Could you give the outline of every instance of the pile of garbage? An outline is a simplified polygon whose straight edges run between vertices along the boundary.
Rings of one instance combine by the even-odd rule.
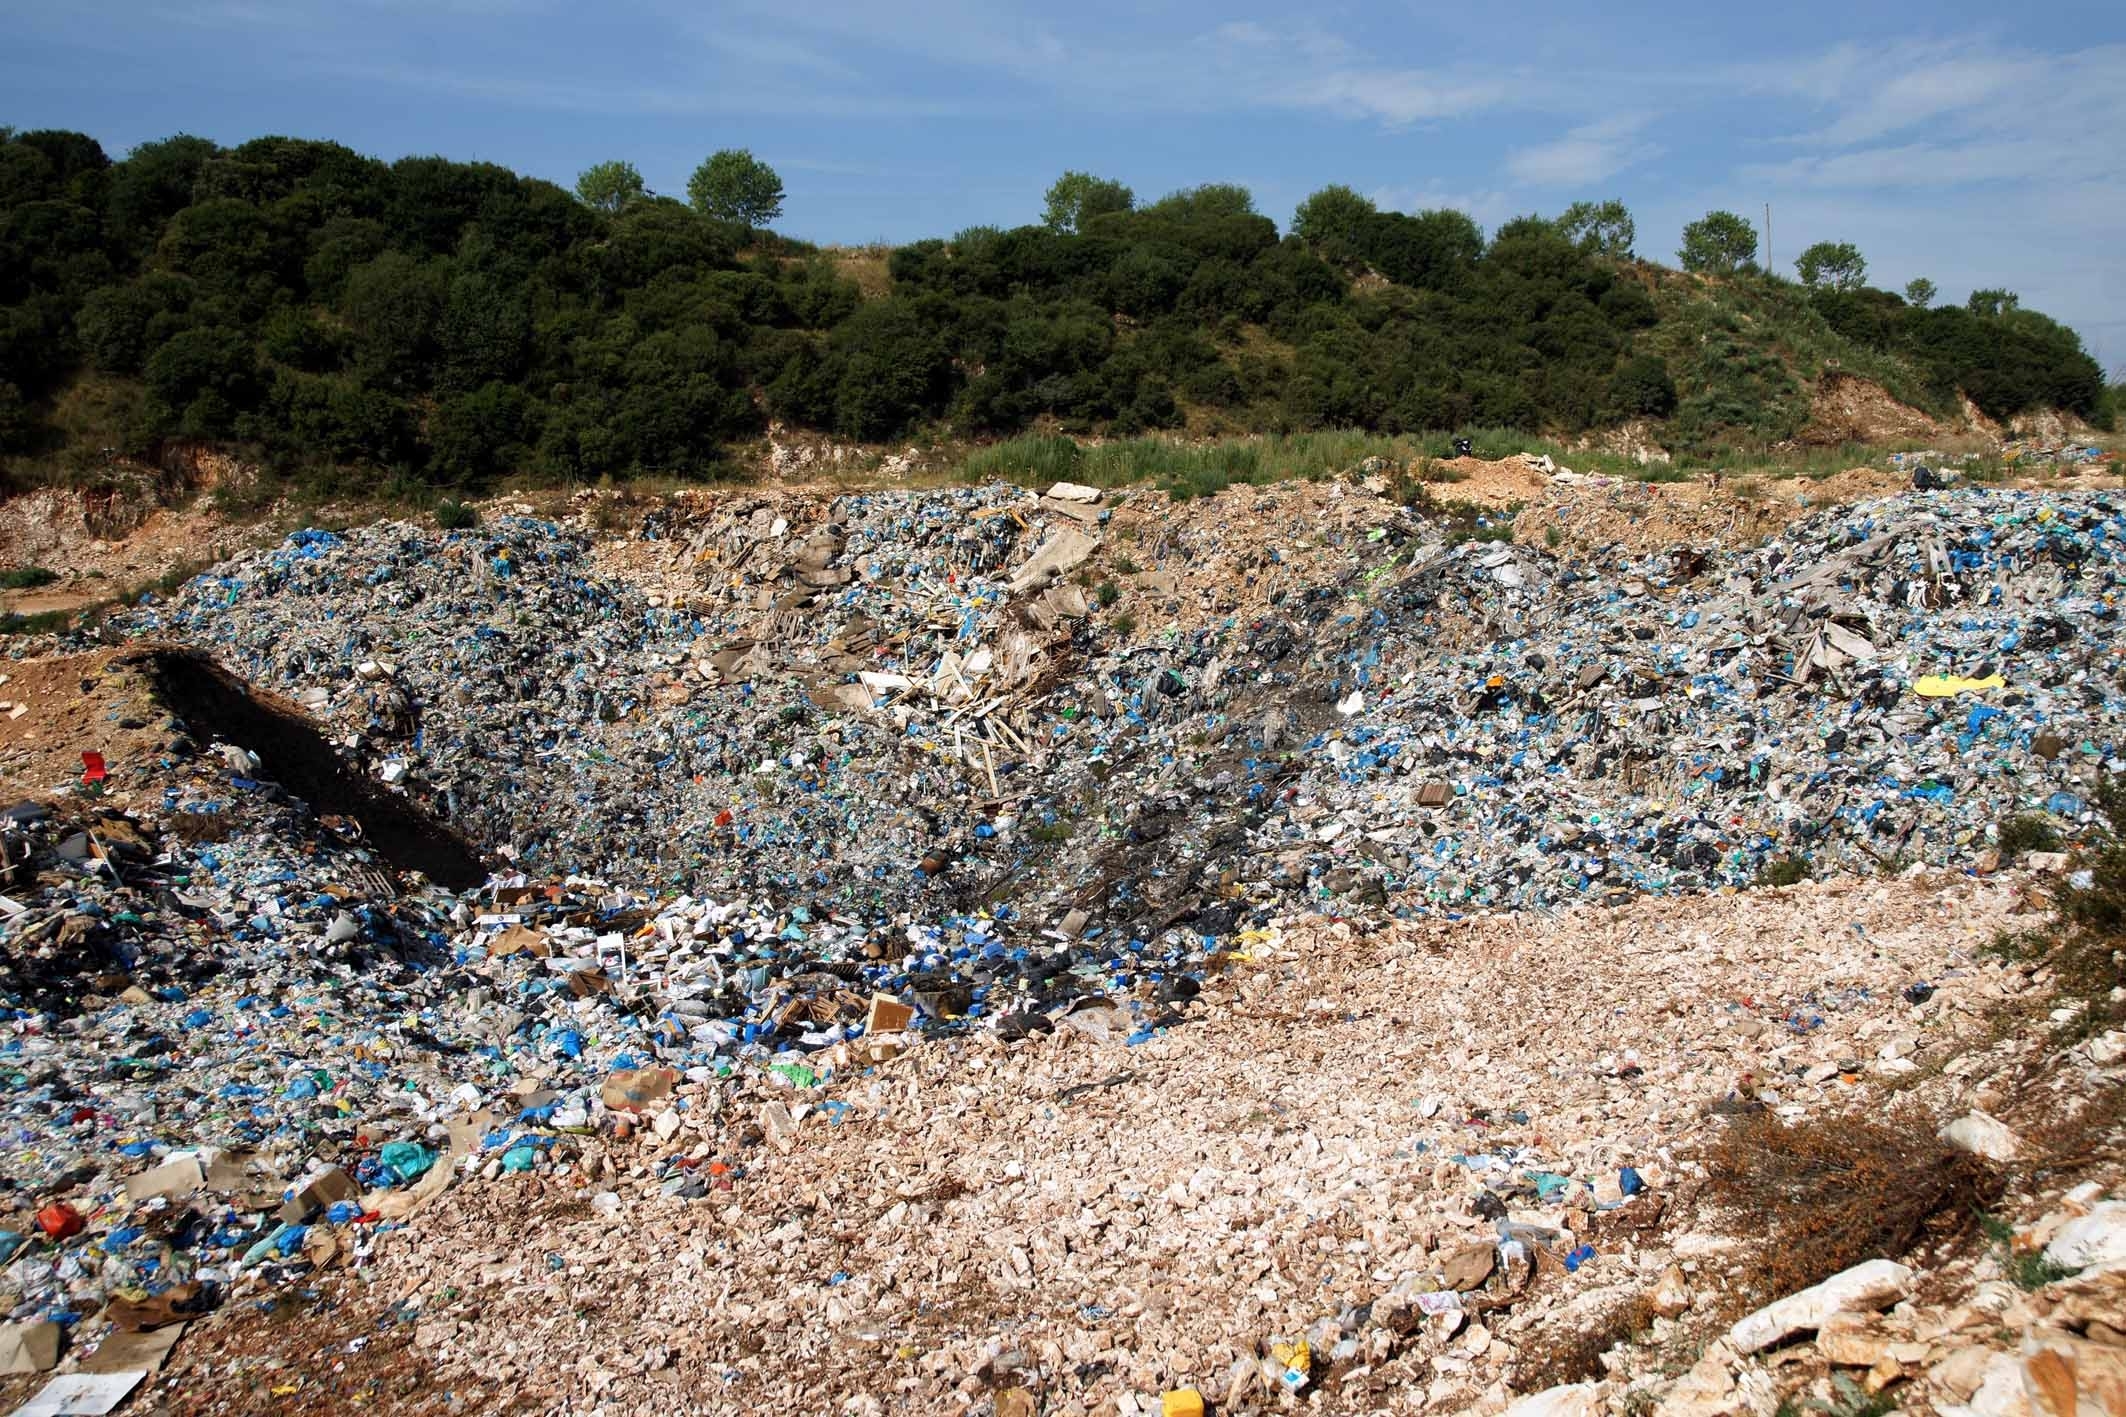
[[[2084,465],[2092,466],[2110,460],[2112,453],[2099,445],[2030,437],[2020,438],[2011,437],[2002,441],[2000,452],[2003,461],[2012,466],[2025,466],[2055,464]]]
[[[2111,760],[2123,714],[2098,625],[2112,617],[2122,504],[2104,494],[1962,490],[1873,501],[1808,519],[1754,552],[1691,546],[1564,560],[1539,547],[1454,540],[1451,528],[1366,493],[1333,488],[1340,516],[1296,525],[1280,488],[1157,509],[991,487],[739,501],[682,535],[699,591],[666,606],[591,571],[584,536],[526,519],[444,536],[396,523],[336,537],[311,532],[202,576],[136,628],[193,641],[321,715],[367,768],[533,875],[586,869],[664,889],[730,888],[843,911],[883,929],[958,909],[1049,928],[1073,915],[1147,936],[1192,919],[1213,936],[1290,904],[1351,895],[1455,909],[1746,883],[1784,857],[1821,869],[1976,861],[1991,823],[2025,811],[2079,816],[2088,780]],[[1219,584],[1257,590],[1211,616],[1189,603],[1209,563]]]
[[[535,883],[512,873],[461,894],[389,867],[357,821],[317,815],[273,780],[270,763],[195,724],[159,760],[102,771],[46,804],[24,800],[0,816],[0,1008],[6,1015],[3,1185],[26,1223],[0,1233],[0,1257],[17,1324],[73,1334],[116,1322],[109,1362],[141,1362],[144,1335],[365,1255],[462,1172],[534,1180],[570,1174],[600,1139],[650,1126],[668,1135],[691,1108],[747,1087],[792,1100],[784,1118],[803,1117],[833,1081],[911,1046],[980,1029],[1018,1036],[1061,1026],[1123,1041],[1184,1020],[1203,950],[1005,947],[991,921],[952,915],[888,935],[795,904],[648,896],[581,876]],[[735,1184],[744,1160],[735,1153],[669,1168],[667,1194],[692,1197]],[[121,811],[106,795],[117,783],[135,806]]]
[[[743,499],[658,530],[694,584],[657,600],[599,569],[587,534],[524,517],[445,535],[404,523],[295,537],[217,568],[126,622],[134,633],[203,650],[259,689],[259,711],[322,724],[334,761],[490,853],[488,880],[440,882],[405,866],[360,803],[324,811],[295,728],[247,744],[213,713],[184,714],[154,752],[113,760],[84,744],[82,780],[0,814],[0,1007],[8,1012],[5,1183],[27,1222],[0,1236],[16,1321],[60,1327],[150,1304],[140,1335],[354,1258],[461,1177],[579,1177],[616,1135],[676,1136],[739,1096],[751,1121],[658,1162],[657,1186],[678,1198],[744,1185],[748,1147],[843,1105],[836,1085],[922,1043],[1060,1032],[1141,1047],[1193,1026],[1206,982],[1307,914],[1416,918],[1743,885],[1784,862],[1802,875],[1918,864],[1990,870],[1997,823],[2036,812],[2071,832],[2118,757],[2122,706],[2113,638],[2126,501],[2096,493],[1930,492],[1818,515],[1752,552],[1685,546],[1576,559],[1493,540],[1344,486],[1246,489],[1188,505],[1060,485],[1042,497],[1008,487]]]
[[[1446,560],[1403,579],[1380,609],[1481,606],[1488,633],[1459,653],[1407,641],[1371,665],[1379,634],[1354,625],[1344,653],[1354,697],[1385,681],[1377,699],[1352,698],[1349,728],[1323,748],[1344,770],[1313,816],[1331,843],[1362,819],[1403,886],[1443,903],[1543,905],[1569,894],[1690,889],[1748,882],[1783,857],[1817,872],[1910,864],[1996,865],[1989,828],[2020,813],[2050,813],[2065,831],[2088,811],[2088,784],[2118,766],[2122,705],[2111,636],[2126,501],[1960,492],[1888,499],[1809,519],[1757,551],[1732,558],[1681,548],[1618,566],[1559,565],[1525,547],[1484,548],[1471,559],[1497,586],[1471,584],[1468,561]]]
[[[1321,1412],[1493,1410],[1560,1377],[1604,1379],[1608,1413],[1651,1411],[1693,1354],[1753,1307],[1735,1302],[1779,1238],[1807,1231],[1777,1215],[1717,1216],[1703,1208],[1701,1149],[1740,1118],[1831,1119],[1849,1110],[1993,1107],[2024,1126],[2031,1085],[1989,1021],[1999,1001],[2043,992],[1985,945],[2021,922],[2027,878],[1848,879],[1728,898],[1644,897],[1621,909],[1367,925],[1318,917],[1248,945],[1206,984],[1207,1020],[1130,1047],[1065,1028],[1042,1042],[921,1047],[813,1093],[738,1091],[649,1119],[639,1143],[581,1163],[572,1203],[519,1180],[455,1186],[418,1217],[419,1234],[379,1242],[362,1283],[326,1290],[353,1312],[347,1332],[410,1343],[428,1386],[546,1409],[645,1406],[677,1385],[750,1410],[1174,1411],[1192,1393],[1215,1412],[1275,1411],[1291,1392]],[[1896,1313],[1878,1340],[1836,1352],[1852,1377],[1904,1385],[1973,1343],[2002,1347],[1994,1306],[1950,1292],[1924,1324]],[[2094,1101],[2115,1084],[2126,1033],[2077,1047],[2051,1088]],[[260,1373],[272,1326],[244,1321],[216,1353],[215,1382]],[[1822,1370],[1803,1343],[1767,1359],[1720,1352],[1728,1387],[1775,1361],[1783,1392]],[[324,1403],[340,1351],[272,1377]],[[1632,1371],[1594,1364],[1601,1346],[1652,1328]],[[706,1184],[698,1203],[669,1188],[682,1175]]]

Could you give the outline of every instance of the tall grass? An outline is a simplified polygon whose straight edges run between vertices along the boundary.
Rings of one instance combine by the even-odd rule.
[[[1058,435],[1027,435],[973,451],[957,468],[958,479],[970,482],[1002,480],[1039,488],[1063,480],[1104,488],[1148,485],[1180,500],[1212,494],[1232,484],[1255,485],[1290,479],[1318,479],[1347,472],[1376,457],[1399,467],[1452,457],[1455,438],[1469,437],[1475,457],[1494,460],[1524,453],[1548,456],[1563,467],[1645,480],[1671,480],[1686,475],[1661,463],[1644,466],[1625,456],[1591,450],[1570,451],[1557,442],[1510,428],[1479,428],[1460,431],[1391,436],[1344,430],[1231,438],[1199,443],[1155,436],[1088,444]]]
[[[1776,276],[1754,275],[1711,281],[1666,272],[1653,288],[1663,320],[1640,337],[1645,349],[1666,358],[1682,399],[1666,431],[1675,446],[1716,459],[1738,444],[1773,443],[1792,437],[1812,416],[1812,383],[1826,371],[1835,370],[1871,379],[1903,403],[1944,418],[1956,411],[1920,370],[1904,358],[1848,340],[1831,327],[1802,286]]]
[[[1731,474],[1743,473],[1773,478],[1797,478],[1821,480],[1854,468],[1869,467],[1887,471],[1896,470],[1890,454],[1937,449],[1944,455],[1933,462],[1937,468],[1957,472],[1966,482],[2000,482],[2005,472],[1997,453],[1989,453],[1967,462],[1956,451],[1972,439],[1947,437],[1930,441],[1906,439],[1872,444],[1850,442],[1829,446],[1748,446],[1729,449],[1703,461],[1714,469]]]
[[[958,475],[965,481],[1007,480],[1032,486],[1067,481],[1105,488],[1149,484],[1179,499],[1210,495],[1231,484],[1259,484],[1296,478],[1318,478],[1344,471],[1373,456],[1402,461],[1421,455],[1412,440],[1344,431],[1331,431],[1192,444],[1163,438],[1139,438],[1092,444],[1052,435],[1024,436],[975,451],[963,462]]]
[[[1645,482],[1682,483],[1715,471],[1767,479],[1823,479],[1855,467],[1893,468],[1888,454],[1931,446],[1920,440],[1830,446],[1746,445],[1644,465],[1623,454],[1593,449],[1571,449],[1554,440],[1511,428],[1483,427],[1459,431],[1392,436],[1343,431],[1237,437],[1198,442],[1156,436],[1089,444],[1058,435],[1026,435],[970,452],[956,469],[956,479],[967,482],[1008,481],[1040,489],[1062,480],[1106,488],[1146,485],[1180,499],[1209,495],[1232,484],[1255,485],[1295,478],[1316,479],[1346,473],[1375,456],[1414,473],[1413,480],[1450,481],[1446,473],[1428,478],[1424,463],[1452,458],[1455,439],[1468,437],[1475,457],[1494,461],[1522,454],[1549,456],[1560,468]],[[1953,452],[1971,439],[1948,438],[1942,464],[1973,482],[1999,481],[2001,471],[1997,455],[1964,463]]]

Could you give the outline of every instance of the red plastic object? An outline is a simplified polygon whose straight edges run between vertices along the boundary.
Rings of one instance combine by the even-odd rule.
[[[81,755],[85,770],[82,776],[82,781],[89,784],[100,783],[108,777],[106,762],[102,754],[94,751],[84,751]]]
[[[85,1227],[85,1219],[72,1207],[64,1203],[54,1203],[39,1210],[37,1214],[38,1225],[48,1237],[54,1240],[63,1240],[81,1232]]]

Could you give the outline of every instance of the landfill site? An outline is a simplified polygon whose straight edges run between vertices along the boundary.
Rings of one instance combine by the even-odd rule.
[[[1760,487],[1642,483],[1475,459],[1436,487],[1378,467],[1197,497],[1075,486],[809,487],[490,501],[469,529],[396,519],[262,539],[84,633],[15,642],[0,667],[0,1185],[0,1412],[951,1414],[1515,1413],[1515,1417],[2126,1414],[2126,999],[2115,941],[2126,922],[2126,803],[2112,786],[2126,752],[2126,493],[2105,461],[1985,484],[1881,467]]]

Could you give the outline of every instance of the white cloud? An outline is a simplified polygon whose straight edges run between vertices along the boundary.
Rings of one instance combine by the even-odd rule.
[[[797,71],[819,77],[854,80],[858,73],[849,64],[820,52],[814,48],[776,36],[736,33],[712,25],[698,27],[694,36],[709,49],[723,53],[754,70],[777,69]]]
[[[1889,54],[1873,78],[1860,74],[1819,104],[1829,110],[1825,124],[1783,140],[1808,152],[1786,161],[1745,164],[1737,174],[1745,181],[1764,186],[1850,189],[1955,187],[1982,184],[2028,187],[2082,181],[2092,177],[2126,177],[2126,159],[2115,137],[2126,124],[2126,46],[2102,46],[2052,56],[2010,51],[1974,39],[1912,47]],[[1798,69],[1804,75],[1841,73],[1851,56],[1837,49]],[[1802,77],[1794,90],[1813,98],[1821,95],[1813,78]]]
[[[1074,49],[1055,33],[1049,20],[1036,14],[1014,15],[1015,6],[976,0],[905,0],[891,5],[869,0],[726,0],[700,10],[716,26],[727,31],[779,36],[810,35],[819,47],[836,48],[852,62],[900,55],[1035,82],[1084,67],[1093,53]],[[682,0],[654,0],[654,4],[675,14],[694,13]],[[887,64],[876,77],[889,78],[898,66]]]
[[[1961,145],[1920,143],[1862,149],[1828,156],[1799,158],[1780,163],[1746,165],[1738,171],[1743,180],[1774,188],[1789,187],[1865,189],[1955,186],[1991,182],[2023,182],[2052,167],[2058,155],[2054,145],[2034,140],[1973,142]]]
[[[1903,68],[1893,62],[1887,75],[1864,85],[1864,97],[1808,141],[1832,147],[1871,141],[1938,120],[1979,115],[2006,92],[2043,81],[2044,63],[2028,59],[2002,59],[1972,55],[1922,61]]]
[[[1728,72],[1733,81],[1750,90],[1805,100],[1826,113],[1822,125],[1786,136],[1782,141],[1803,146],[1836,148],[1873,142],[1912,129],[2011,130],[2092,104],[2102,107],[2126,73],[2126,44],[2048,53],[2006,46],[1984,36],[1913,41],[1872,53],[1844,43],[1813,57],[1739,66]],[[2084,132],[2093,135],[2101,129],[2085,121]]]
[[[1575,128],[1555,140],[1511,151],[1506,158],[1506,170],[1517,182],[1537,186],[1572,186],[1598,182],[1658,153],[1659,149],[1638,137],[1648,120],[1645,115],[1618,115]]]
[[[1979,285],[2015,288],[2025,302],[2077,328],[2100,360],[2115,364],[2126,356],[2126,270],[2113,257],[2119,224],[2126,215],[2126,152],[2116,137],[2126,126],[2126,44],[2044,53],[1981,36],[1916,41],[1872,53],[1844,44],[1807,58],[1735,71],[1734,79],[1795,125],[1777,144],[1787,156],[1741,163],[1724,189],[1704,194],[1704,204],[1750,209],[1768,198],[1774,209],[1781,266],[1815,239],[1852,240],[1866,253],[1872,282],[1893,289],[1917,274],[1934,279],[1950,301]]]
[[[1463,116],[1513,105],[1528,90],[1511,75],[1458,73],[1385,65],[1371,60],[1339,36],[1312,27],[1276,30],[1251,21],[1222,25],[1200,38],[1194,48],[1204,62],[1200,75],[1231,107],[1261,106],[1321,111],[1399,126]]]
[[[1837,44],[1813,57],[1785,55],[1776,59],[1728,65],[1724,80],[1756,90],[1808,98],[1820,104],[1830,104],[1854,92],[1857,87],[1866,83],[1870,72],[1878,73],[1881,56],[1864,53],[1858,45],[1847,42]]]
[[[687,117],[726,114],[797,114],[830,117],[950,117],[967,112],[944,101],[913,100],[854,91],[797,91],[776,83],[702,84],[697,87],[647,84],[619,85],[596,82],[479,74],[411,65],[343,63],[324,59],[314,66],[339,78],[493,101],[530,109],[609,116],[654,116]]]
[[[1394,64],[1317,25],[1230,21],[1206,29],[1158,28],[1156,17],[1122,43],[1111,27],[1094,27],[1069,14],[1037,20],[1014,16],[1011,5],[976,4],[973,0],[922,0],[911,8],[827,0],[794,7],[777,0],[739,0],[717,14],[716,27],[725,36],[805,34],[811,51],[834,54],[858,68],[874,56],[899,55],[1043,89],[1052,100],[1109,111],[1210,113],[1262,109],[1320,112],[1398,127],[1501,109],[1555,106],[1552,91],[1521,73],[1496,68],[1460,70]],[[890,87],[890,75],[875,72],[874,82]]]
[[[1258,98],[1282,107],[1316,109],[1347,116],[1369,118],[1394,126],[1466,116],[1508,106],[1517,85],[1507,81],[1481,78],[1461,79],[1419,71],[1332,67],[1293,75],[1280,83],[1269,83],[1257,91]]]

